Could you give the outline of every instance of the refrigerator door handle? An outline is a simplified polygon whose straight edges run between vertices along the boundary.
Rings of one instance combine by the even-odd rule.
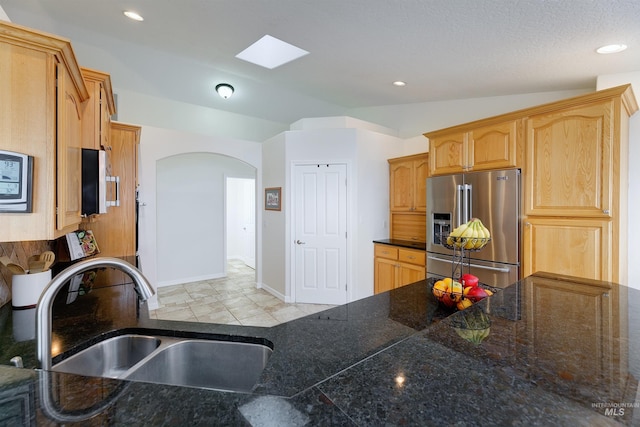
[[[457,221],[453,225],[452,229],[457,227],[467,222],[465,220],[463,223],[462,210],[465,197],[464,190],[464,185],[459,184],[461,185],[457,185],[456,198],[456,216],[455,221]]]
[[[509,268],[492,267],[475,264],[471,263],[470,267],[481,269],[501,272],[506,273],[510,272]],[[447,262],[450,263],[452,259],[446,259],[433,256],[427,256],[427,260],[428,259],[435,261]]]
[[[472,198],[473,186],[470,184],[465,184],[465,200],[466,204],[465,211],[466,218],[465,219],[465,223],[470,221],[473,217]]]

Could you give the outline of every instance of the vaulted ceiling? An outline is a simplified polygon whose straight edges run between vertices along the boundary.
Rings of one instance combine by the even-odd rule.
[[[344,114],[356,108],[594,87],[597,75],[640,71],[640,0],[195,0],[0,0],[0,4],[12,22],[69,37],[73,43],[96,48],[114,76],[114,86],[155,96],[290,124],[300,118]],[[239,59],[234,56],[267,33],[309,52],[307,56],[270,70]],[[595,48],[609,43],[626,43],[629,49],[614,55],[597,55]],[[213,93],[213,87],[222,81],[234,85],[236,94],[226,101]],[[124,17],[123,10],[135,10],[146,19],[137,23]],[[397,79],[407,82],[405,88],[391,85]]]

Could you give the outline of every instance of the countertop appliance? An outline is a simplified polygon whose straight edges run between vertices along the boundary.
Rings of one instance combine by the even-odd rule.
[[[469,268],[465,264],[464,273],[469,272],[479,278],[482,283],[498,287],[505,287],[520,279],[520,216],[521,206],[519,169],[476,172],[432,177],[427,179],[427,267],[428,277],[451,277],[452,271],[453,251],[441,245],[441,239],[457,227],[473,218],[479,218],[491,233],[491,241],[482,249],[476,252],[464,251],[469,257]]]

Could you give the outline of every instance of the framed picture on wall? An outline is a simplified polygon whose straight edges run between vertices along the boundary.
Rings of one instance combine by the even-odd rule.
[[[273,187],[271,188],[265,188],[265,210],[270,210],[281,211],[281,187]]]

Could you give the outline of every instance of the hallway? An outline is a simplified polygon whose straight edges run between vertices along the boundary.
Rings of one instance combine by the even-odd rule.
[[[296,304],[286,303],[264,290],[255,288],[255,271],[238,260],[229,260],[227,269],[228,277],[157,288],[159,308],[150,311],[149,317],[155,319],[251,326],[270,327],[333,307],[329,305],[313,304]]]

